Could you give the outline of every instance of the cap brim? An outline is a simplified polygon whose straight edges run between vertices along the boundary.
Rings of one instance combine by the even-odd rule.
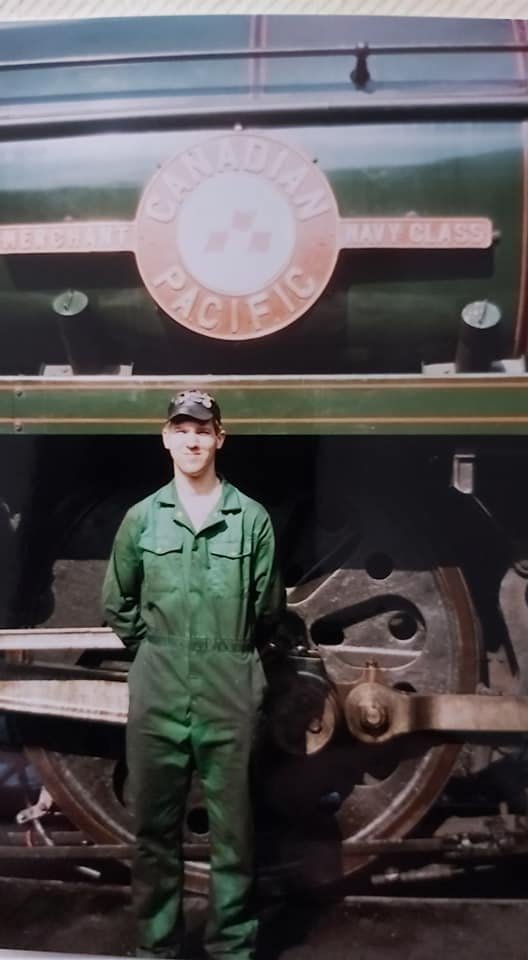
[[[188,418],[204,422],[210,421],[214,419],[214,415],[212,410],[205,407],[201,404],[197,404],[190,402],[185,402],[178,405],[178,407],[168,418],[169,421]]]

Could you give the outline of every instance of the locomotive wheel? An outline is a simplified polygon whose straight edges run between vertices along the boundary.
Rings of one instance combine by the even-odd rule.
[[[476,686],[478,656],[475,620],[463,578],[444,555],[438,561],[423,530],[423,518],[406,503],[355,497],[353,509],[345,504],[348,522],[329,529],[322,520],[309,547],[299,543],[298,553],[319,558],[301,578],[289,596],[291,615],[321,656],[330,679],[357,680],[367,660],[375,660],[398,689],[421,692],[473,692]],[[260,752],[256,766],[257,817],[261,844],[259,855],[263,873],[299,889],[329,884],[365,865],[367,859],[346,849],[349,841],[403,836],[418,823],[443,788],[456,760],[461,744],[440,742],[432,735],[413,735],[383,746],[359,744],[343,729],[319,755],[295,758],[268,746]],[[104,842],[131,841],[131,816],[127,809],[122,734],[71,724],[35,721],[27,716],[22,729],[29,756],[62,811],[95,841]],[[60,586],[51,625],[73,622],[61,607],[60,595],[72,600],[81,590],[84,617],[92,617],[86,591],[98,597],[105,561],[64,559],[56,562],[53,577]],[[203,859],[207,852],[206,815],[197,789],[191,798],[184,840],[189,860]],[[207,885],[208,866],[192,861],[187,876],[189,890],[203,892]],[[89,524],[101,529],[101,517],[92,515]],[[67,556],[79,558],[84,552],[74,548]],[[86,515],[81,539],[86,540]],[[74,623],[83,625],[77,612]]]
[[[326,557],[289,595],[290,610],[302,623],[309,642],[316,646],[330,681],[353,682],[359,679],[367,662],[376,661],[388,683],[399,690],[423,693],[474,692],[478,678],[478,640],[475,618],[463,577],[444,554],[441,560],[436,559],[422,525],[411,521],[411,505],[363,497],[354,512],[349,508],[347,525],[319,534]],[[455,764],[462,743],[441,741],[433,735],[416,734],[382,745],[366,745],[354,740],[344,725],[322,751],[308,756],[282,756],[269,762],[264,785],[265,799],[279,820],[286,824],[275,857],[290,864],[298,884],[323,885],[363,867],[368,859],[346,848],[355,841],[399,837],[411,831],[439,795]]]
[[[84,729],[79,740],[86,750],[85,754],[64,752],[64,746],[55,751],[46,746],[26,746],[25,751],[60,810],[88,837],[100,844],[133,843],[132,817],[126,803],[126,772],[122,731],[104,731],[109,737],[103,748],[92,739],[91,745]],[[206,894],[208,886],[208,865],[202,861],[208,860],[207,822],[198,781],[194,778],[188,802],[184,832],[185,884],[190,893]],[[49,744],[58,733],[57,741],[64,743],[63,735],[52,721],[44,724],[44,738]],[[34,738],[34,728],[24,720],[22,729],[30,739]]]

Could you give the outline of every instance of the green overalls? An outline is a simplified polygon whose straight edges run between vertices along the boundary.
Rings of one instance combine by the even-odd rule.
[[[138,650],[129,675],[130,702],[127,735],[127,751],[136,823],[136,853],[134,871],[134,899],[139,927],[139,956],[177,956],[182,944],[182,885],[181,834],[185,803],[193,764],[202,779],[208,812],[211,843],[211,882],[206,947],[211,957],[245,960],[253,956],[257,924],[249,905],[253,879],[251,810],[248,789],[248,767],[257,711],[263,690],[263,673],[254,643],[265,642],[279,619],[285,603],[283,587],[276,567],[273,529],[266,509],[224,481],[219,503],[197,534],[178,500],[173,481],[129,510],[117,533],[104,584],[104,603],[107,621],[127,646]]]

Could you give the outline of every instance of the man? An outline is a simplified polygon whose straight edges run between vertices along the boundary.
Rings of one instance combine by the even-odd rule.
[[[225,440],[219,407],[209,394],[191,389],[171,399],[161,438],[173,461],[174,480],[129,510],[117,533],[103,588],[107,620],[126,645],[138,651],[129,674],[130,703],[127,736],[128,763],[136,818],[136,854],[132,879],[139,937],[138,956],[179,957],[183,934],[181,834],[186,799],[193,765],[202,779],[208,812],[211,843],[211,884],[205,947],[211,959],[248,960],[255,955],[256,920],[249,909],[253,876],[250,803],[248,792],[248,762],[264,676],[254,647],[266,642],[280,617],[286,600],[276,565],[273,529],[265,508],[216,475],[215,459]]]

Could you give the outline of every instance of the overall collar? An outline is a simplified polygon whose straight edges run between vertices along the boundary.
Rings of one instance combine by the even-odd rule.
[[[218,502],[206,525],[201,528],[201,532],[223,519],[225,514],[240,513],[242,509],[238,490],[219,474],[219,479],[222,485],[220,497]],[[174,508],[176,523],[186,519],[186,514],[179,500],[174,479],[169,482],[156,493],[156,499],[161,507],[170,507]]]

